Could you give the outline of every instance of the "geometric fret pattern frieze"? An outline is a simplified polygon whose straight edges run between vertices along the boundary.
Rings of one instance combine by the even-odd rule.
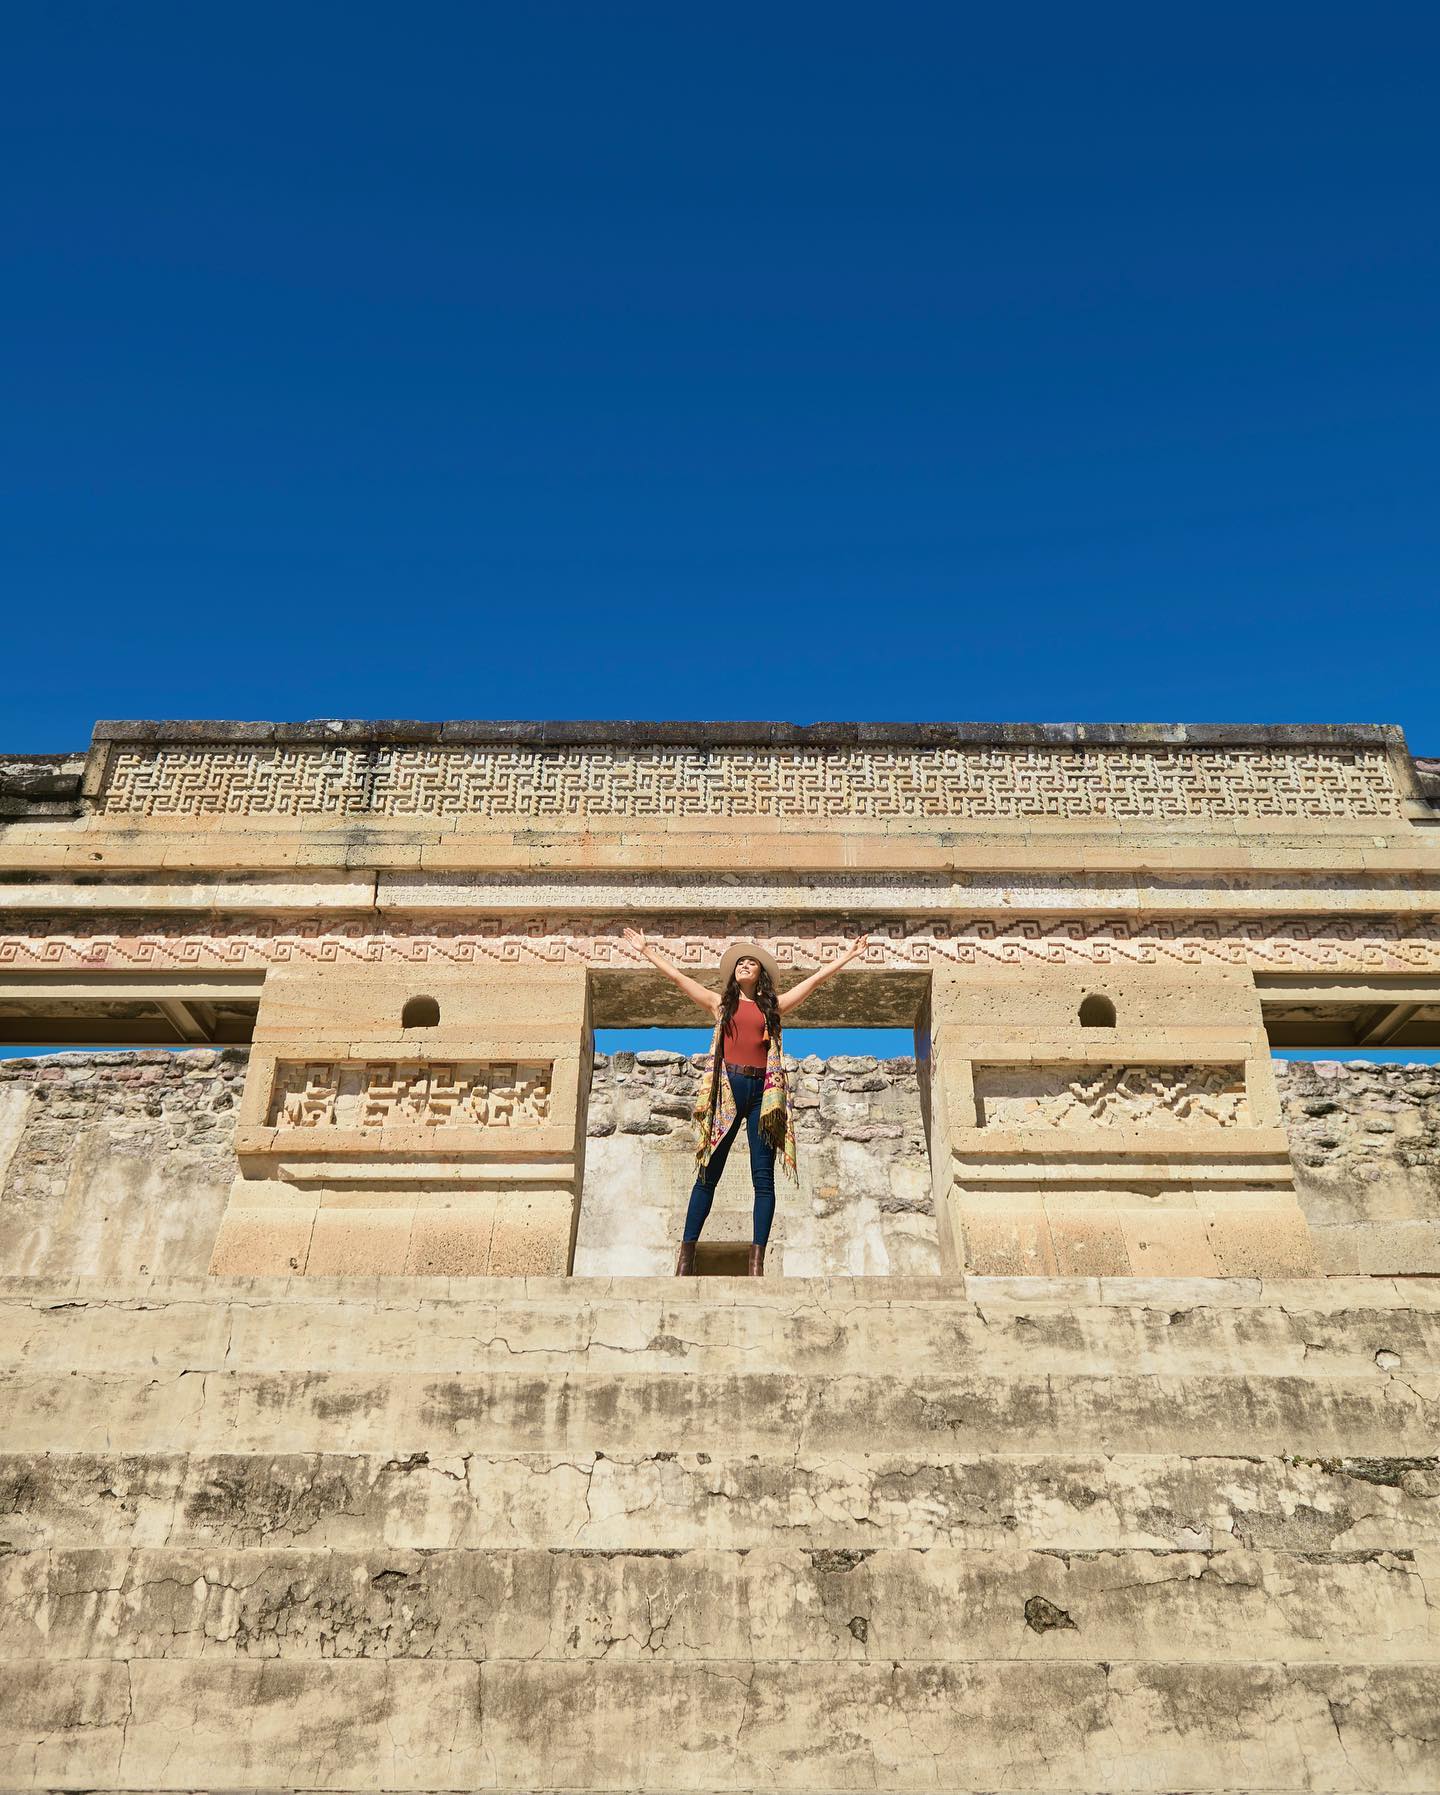
[[[417,914],[342,919],[238,916],[229,924],[212,916],[152,918],[93,912],[12,913],[0,922],[0,970],[106,972],[242,970],[291,965],[428,965],[453,968],[558,965],[646,971],[645,963],[620,935],[626,917],[554,912],[475,918]],[[1266,971],[1440,973],[1440,915],[1283,915],[1255,918],[1068,916],[1062,919],[980,916],[902,920],[869,915],[857,905],[852,928],[867,927],[871,943],[862,966],[913,969],[973,964],[1220,965]],[[702,971],[716,966],[729,940],[754,923],[727,913],[697,918],[656,914],[646,917],[646,937],[682,964]],[[844,950],[854,933],[827,920],[798,921],[757,933],[783,967],[802,972],[826,964]]]
[[[494,749],[481,747],[117,746],[112,749],[97,808],[109,817],[276,817],[323,822],[347,817],[638,818],[763,816],[799,819],[1108,819],[1165,822],[1218,818],[1312,821],[1400,816],[1403,802],[1383,748],[1041,746],[826,750]]]

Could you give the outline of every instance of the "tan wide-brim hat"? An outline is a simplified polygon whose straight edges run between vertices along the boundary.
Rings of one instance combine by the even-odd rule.
[[[749,940],[737,940],[728,946],[721,960],[719,970],[719,983],[722,991],[727,983],[738,960],[743,957],[754,957],[764,967],[777,991],[779,987],[780,970],[774,956],[756,942]]]

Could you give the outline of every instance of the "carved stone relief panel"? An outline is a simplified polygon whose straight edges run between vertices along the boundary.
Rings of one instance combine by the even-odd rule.
[[[524,1126],[549,1120],[553,1065],[547,1062],[357,1061],[280,1061],[276,1067],[269,1114],[270,1126],[301,1129],[372,1129],[418,1125],[437,1129]]]
[[[1128,1126],[1163,1127],[1233,1127],[1250,1125],[1243,1065],[1086,1065],[1044,1064],[1027,1066],[976,1066],[973,1071],[979,1125],[1006,1129]]]
[[[496,919],[427,915],[334,919],[170,917],[151,918],[122,913],[0,915],[0,968],[45,971],[235,970],[285,965],[365,967],[381,964],[449,967],[586,965],[599,969],[644,969],[645,962],[621,937],[622,917],[540,910]],[[1060,921],[961,914],[943,921],[928,917],[873,922],[867,964],[925,969],[950,965],[1247,966],[1262,972],[1440,974],[1440,918],[1433,915],[1277,915],[1254,918],[1069,916]],[[714,967],[740,924],[729,912],[706,918],[658,913],[647,921],[648,937],[690,970]],[[847,933],[825,919],[758,931],[783,967],[808,971],[836,957],[848,943]]]
[[[825,750],[673,749],[492,749],[478,746],[196,746],[116,747],[98,807],[109,816],[284,816],[325,821],[341,817],[717,817],[1185,819],[1220,817],[1314,820],[1401,815],[1403,801],[1383,749],[1061,746]]]

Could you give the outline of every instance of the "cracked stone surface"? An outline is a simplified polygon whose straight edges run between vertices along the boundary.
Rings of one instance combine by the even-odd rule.
[[[1440,1542],[1440,1457],[1397,1459],[1239,1456],[970,1454],[722,1455],[660,1451],[651,1453],[406,1455],[10,1454],[0,1456],[0,1538],[19,1545],[240,1548],[261,1545],[357,1549],[374,1542],[401,1548],[552,1546],[631,1550],[653,1546],[658,1536],[677,1551],[704,1545],[748,1550],[778,1541],[850,1555],[883,1546],[1004,1548],[1018,1540],[1066,1550],[1209,1548],[1229,1544],[1300,1551],[1401,1549]]]
[[[363,1767],[372,1788],[614,1789],[1063,1789],[1434,1790],[1435,1674],[1421,1666],[1156,1664],[1051,1661],[957,1664],[634,1663],[345,1661],[216,1663],[154,1660],[1,1667],[0,1747],[23,1785],[146,1788],[349,1788],[340,1766]]]
[[[563,1444],[574,1451],[641,1450],[657,1438],[683,1440],[699,1450],[810,1453],[854,1449],[857,1414],[865,1417],[863,1438],[873,1449],[900,1452],[946,1444],[958,1450],[998,1452],[1020,1437],[1038,1452],[1099,1451],[1426,1455],[1440,1436],[1440,1372],[1426,1371],[1353,1377],[1135,1373],[915,1376],[905,1382],[848,1375],[803,1378],[782,1372],[673,1374],[636,1371],[627,1375],[601,1372],[414,1374],[196,1372],[145,1377],[142,1373],[0,1371],[0,1398],[10,1450],[262,1452],[327,1451],[462,1453],[468,1449],[527,1452]]]
[[[1431,1792],[1440,1787],[1440,1284],[1344,1276],[1310,1281],[811,1279],[762,1290],[707,1280],[305,1281],[159,1279],[0,1278],[0,1786],[16,1789],[682,1791],[1144,1791]]]
[[[1004,1374],[1030,1374],[1039,1362],[1052,1374],[1085,1375],[1106,1364],[1160,1373],[1310,1372],[1374,1379],[1376,1372],[1422,1372],[1440,1361],[1440,1309],[1398,1308],[1355,1278],[1327,1292],[1333,1306],[1289,1309],[1278,1304],[1231,1307],[1175,1292],[1168,1307],[1155,1303],[1018,1307],[950,1284],[948,1296],[879,1296],[848,1302],[799,1284],[713,1308],[684,1296],[590,1295],[588,1283],[569,1282],[553,1294],[517,1296],[313,1297],[301,1289],[229,1295],[228,1286],[153,1283],[133,1298],[110,1292],[55,1298],[0,1278],[0,1352],[32,1371],[161,1370],[197,1375],[230,1370],[399,1373],[529,1369],[549,1373],[642,1366],[646,1372],[790,1372],[871,1375],[921,1364]]]
[[[1231,1543],[1208,1551],[878,1548],[840,1569],[798,1548],[319,1549],[41,1549],[0,1560],[0,1659],[203,1658],[671,1661],[965,1662],[1059,1656],[1112,1661],[1249,1662],[1263,1655],[1295,1662],[1343,1660],[1359,1636],[1373,1664],[1435,1657],[1440,1640],[1440,1548],[1294,1553],[1249,1550]]]

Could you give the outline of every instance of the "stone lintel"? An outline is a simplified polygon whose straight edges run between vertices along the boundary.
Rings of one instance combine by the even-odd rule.
[[[384,746],[435,743],[518,747],[677,748],[767,747],[771,748],[1122,747],[1378,748],[1409,753],[1402,727],[1388,724],[1103,723],[898,722],[825,721],[806,724],[767,721],[487,720],[452,721],[320,719],[292,722],[173,720],[101,720],[94,725],[92,743]]]

